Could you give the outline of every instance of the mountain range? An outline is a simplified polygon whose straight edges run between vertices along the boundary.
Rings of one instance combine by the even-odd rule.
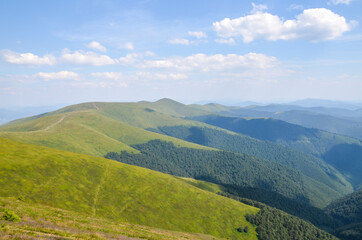
[[[302,111],[293,106],[239,107],[214,104],[198,105],[185,105],[167,98],[155,102],[119,103],[92,102],[68,106],[55,111],[13,121],[0,126],[1,151],[0,156],[1,187],[0,194],[5,205],[0,209],[5,217],[5,209],[13,210],[13,200],[29,206],[40,206],[48,211],[47,206],[72,212],[80,220],[84,215],[113,221],[164,229],[164,234],[172,235],[171,231],[183,232],[191,238],[214,236],[220,238],[243,239],[278,239],[281,235],[286,239],[334,239],[327,231],[342,239],[348,239],[345,228],[352,229],[358,238],[359,217],[348,221],[338,215],[338,203],[361,186],[362,180],[361,173],[362,145],[360,139],[319,128],[310,128],[273,117],[283,112]],[[323,108],[307,108],[310,114],[325,115],[356,123],[360,117],[360,110]],[[11,223],[12,227],[25,232],[20,223]],[[8,228],[2,232],[10,236],[11,232]],[[266,220],[273,217],[280,220],[272,222]],[[133,236],[128,229],[123,235]],[[16,214],[25,214],[25,210],[19,210]]]

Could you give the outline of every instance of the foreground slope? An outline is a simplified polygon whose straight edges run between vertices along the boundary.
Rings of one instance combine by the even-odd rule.
[[[255,231],[252,225],[245,220],[245,214],[255,214],[258,209],[196,188],[172,176],[137,167],[119,163],[111,160],[26,144],[16,142],[8,139],[0,138],[0,197],[20,197],[30,203],[38,203],[86,214],[95,217],[103,217],[114,220],[179,231],[203,233],[225,238],[256,239]],[[250,228],[249,233],[240,233],[236,229],[241,226]]]
[[[143,239],[166,240],[186,239],[205,240],[211,240],[216,238],[210,235],[177,232],[121,222],[113,221],[106,218],[96,217],[90,217],[89,215],[47,206],[45,205],[24,202],[24,199],[6,198],[0,197],[0,239],[93,239],[136,240]],[[21,218],[16,221],[14,216]]]

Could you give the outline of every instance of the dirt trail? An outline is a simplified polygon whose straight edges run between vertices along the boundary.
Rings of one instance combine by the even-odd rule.
[[[96,110],[99,110],[99,107],[95,104],[97,103],[92,102],[92,104]]]
[[[41,131],[47,131],[63,121],[64,120],[66,116],[62,116],[61,119],[60,119],[56,122],[48,126],[44,129],[38,130]]]
[[[92,213],[93,213],[92,216],[95,217],[96,215],[96,209],[99,197],[99,193],[104,184],[107,177],[108,177],[109,171],[108,173],[109,166],[110,164],[108,163],[105,170],[103,175],[100,180],[99,184],[96,189],[95,195],[93,200]]]

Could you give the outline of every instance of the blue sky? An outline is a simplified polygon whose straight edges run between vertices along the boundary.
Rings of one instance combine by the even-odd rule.
[[[361,0],[265,1],[196,1],[169,1],[165,0],[121,1],[96,0],[92,1],[35,1],[2,0],[0,4],[0,107],[15,106],[49,105],[63,103],[67,104],[90,101],[125,101],[154,100],[167,97],[187,103],[205,100],[216,101],[257,101],[261,102],[286,101],[308,98],[315,98],[350,101],[362,101],[362,53]]]

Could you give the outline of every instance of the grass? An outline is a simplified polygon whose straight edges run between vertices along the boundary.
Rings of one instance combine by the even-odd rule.
[[[22,217],[21,222],[15,222],[0,220],[0,238],[3,239],[120,239],[125,240],[138,238],[158,240],[189,239],[208,240],[217,238],[209,235],[187,233],[177,232],[154,228],[122,222],[113,221],[105,218],[96,217],[91,217],[85,214],[74,212],[39,204],[27,203],[21,200],[13,198],[6,198],[0,197],[0,216],[6,211],[10,209]]]
[[[8,139],[0,138],[0,191],[0,196],[21,198],[30,204],[42,204],[75,212],[98,218],[106,218],[113,221],[124,222],[182,232],[209,234],[217,237],[237,239],[257,239],[255,229],[251,224],[246,221],[245,215],[258,213],[258,209],[218,195],[197,188],[175,177],[146,169],[124,164],[101,158],[16,142]],[[239,233],[235,228],[249,226],[249,233]]]
[[[96,156],[103,156],[109,152],[114,152],[127,151],[136,153],[139,152],[129,145],[145,143],[151,140],[156,139],[172,142],[177,146],[201,149],[212,149],[203,146],[188,142],[175,138],[159,134],[136,127],[127,124],[102,115],[98,111],[90,110],[71,112],[51,115],[12,125],[1,128],[0,136],[22,142],[45,146],[80,153],[88,154]]]

